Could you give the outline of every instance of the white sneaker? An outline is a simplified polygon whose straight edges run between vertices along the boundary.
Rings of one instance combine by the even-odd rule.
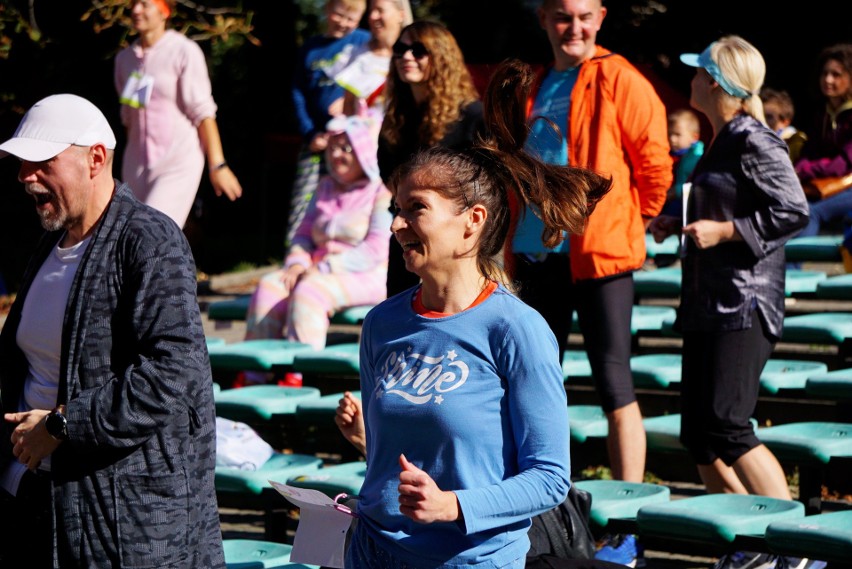
[[[781,569],[778,556],[770,554],[744,551],[739,551],[724,556],[715,564],[713,569]]]

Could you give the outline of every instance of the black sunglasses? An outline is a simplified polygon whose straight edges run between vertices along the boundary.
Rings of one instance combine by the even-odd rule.
[[[407,52],[410,51],[415,59],[420,59],[429,55],[429,51],[423,43],[418,41],[408,44],[398,40],[392,47],[393,57],[396,58],[403,58]]]

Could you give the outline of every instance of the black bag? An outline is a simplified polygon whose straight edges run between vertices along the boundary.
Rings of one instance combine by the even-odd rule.
[[[532,525],[529,531],[531,546],[527,556],[527,566],[537,558],[545,555],[563,559],[593,559],[595,551],[595,540],[590,527],[591,494],[572,485],[565,501],[555,508],[532,518]]]

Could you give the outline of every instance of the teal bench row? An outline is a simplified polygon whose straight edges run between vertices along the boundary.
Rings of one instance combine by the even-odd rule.
[[[852,466],[852,423],[844,423],[824,421],[809,421],[760,428],[754,423],[758,437],[776,456],[781,462],[799,467],[801,500],[807,505],[809,512],[819,511],[821,502],[821,485],[830,469],[845,469]],[[687,455],[680,441],[680,414],[671,414],[643,418],[643,425],[646,433],[647,453]],[[582,445],[591,439],[604,439],[608,433],[608,423],[602,409],[595,405],[568,405],[571,441]]]
[[[334,422],[335,411],[343,392],[322,395],[318,388],[309,386],[299,388],[276,385],[256,385],[217,391],[214,395],[217,416],[244,423],[251,427],[274,448],[280,450],[287,449],[298,453],[339,455],[341,460],[357,458],[359,454],[340,434]],[[354,390],[354,395],[360,398],[360,391]]]
[[[209,304],[207,309],[208,319],[216,321],[238,321],[246,319],[248,309],[251,295],[241,295],[232,299],[216,301]],[[347,325],[360,325],[363,321],[366,315],[373,307],[373,305],[358,306],[349,307],[334,314],[331,319],[332,324]]]
[[[223,545],[225,560],[227,569],[319,569],[319,566],[290,562],[290,557],[292,550],[292,545],[273,541],[250,539],[224,539]]]
[[[682,280],[682,272],[680,267],[664,267],[659,269],[638,271],[634,273],[634,293],[637,298],[676,298],[680,296]],[[818,296],[819,287],[830,279],[825,272],[820,271],[793,269],[787,269],[785,283],[785,296],[789,297],[798,296]]]
[[[842,261],[840,249],[843,239],[843,235],[823,235],[800,237],[796,237],[788,241],[785,245],[785,254],[787,262],[838,262]]]
[[[606,480],[584,480],[575,483],[578,488],[588,491],[592,497],[591,522],[596,533],[635,532],[646,538],[659,538],[663,549],[671,547],[673,540],[703,544],[722,553],[742,548],[772,552],[778,554],[835,562],[848,562],[852,557],[852,510],[806,516],[801,502],[749,495],[723,494],[703,495],[671,500],[669,489],[663,485]]]
[[[761,375],[760,381],[761,389],[764,393],[774,395],[792,390],[804,392],[810,377],[823,378],[828,372],[828,364],[814,361],[772,358],[768,361]],[[681,354],[669,353],[635,355],[631,357],[630,364],[635,386],[666,389],[677,388],[681,380],[682,367]],[[567,350],[563,356],[562,368],[566,384],[579,383],[588,383],[592,381],[591,367],[585,352],[577,350]],[[838,374],[827,379],[817,380],[826,386],[831,385],[835,389],[842,389],[847,376]],[[852,379],[852,369],[844,373]]]

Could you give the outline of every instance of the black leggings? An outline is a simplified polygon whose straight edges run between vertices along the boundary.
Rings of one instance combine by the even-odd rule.
[[[684,331],[683,335],[681,397],[681,439],[698,465],[709,465],[719,457],[728,467],[744,454],[761,443],[755,434],[750,420],[754,413],[758,399],[760,375],[774,348],[774,342],[767,336],[762,318],[754,312],[751,328],[742,330],[711,332]]]
[[[572,282],[569,261],[567,255],[549,254],[543,262],[534,263],[519,255],[515,256],[515,280],[519,287],[518,294],[523,301],[541,313],[556,336],[561,355],[567,348],[573,313],[576,309],[585,347],[590,362],[597,392],[604,412],[611,412],[636,401],[630,364],[632,352],[631,323],[634,289],[632,272],[606,278]]]

